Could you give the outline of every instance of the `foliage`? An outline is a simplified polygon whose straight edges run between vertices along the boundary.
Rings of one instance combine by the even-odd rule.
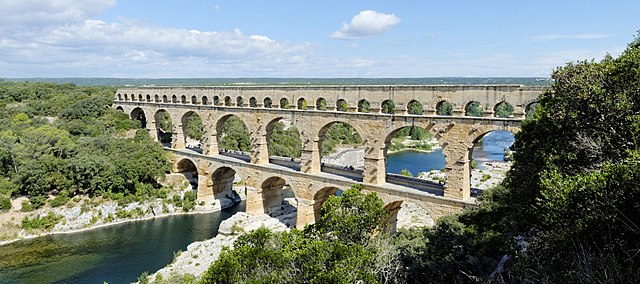
[[[512,117],[513,111],[513,106],[505,102],[502,102],[496,106],[495,112],[495,116],[498,117],[505,118]]]
[[[300,139],[300,134],[295,126],[290,126],[287,130],[284,129],[285,125],[281,122],[277,122],[272,129],[269,146],[269,151],[270,155],[274,156],[278,156],[295,158],[299,158],[301,155],[301,151],[302,145]]]
[[[413,177],[413,175],[410,171],[405,168],[403,168],[400,173],[400,175],[409,177]]]
[[[67,190],[63,190],[59,192],[57,196],[50,200],[49,203],[52,207],[57,207],[61,206],[65,204],[71,199]]]
[[[317,110],[326,111],[327,109],[327,101],[324,99],[319,99],[316,106]]]
[[[197,196],[195,191],[188,191],[187,193],[186,191],[182,199],[182,207],[185,212],[189,212],[195,208]]]
[[[469,103],[467,107],[465,115],[468,116],[481,117],[483,114],[483,109],[478,102],[474,101],[470,103]]]
[[[382,259],[392,253],[381,235],[376,233],[381,229],[386,212],[382,207],[382,201],[373,194],[363,195],[359,186],[345,191],[342,197],[330,197],[332,204],[324,204],[320,222],[301,231],[294,229],[288,232],[274,233],[262,228],[241,236],[235,241],[233,250],[224,249],[220,256],[207,271],[201,280],[202,283],[353,283],[361,282],[368,283],[387,282],[394,276],[393,271],[397,270],[395,266],[381,265],[377,260]],[[393,257],[385,261],[395,262]],[[346,220],[346,224],[339,224],[342,220]]]
[[[11,199],[8,197],[4,195],[0,195],[0,211],[7,211],[11,209],[12,207]]]
[[[449,116],[452,115],[453,110],[453,106],[450,102],[446,101],[442,101],[437,105],[436,114],[439,115],[445,115]]]
[[[29,218],[28,216],[25,216],[22,221],[22,228],[29,230],[48,230],[54,227],[63,217],[59,215],[54,214],[53,212],[49,212],[46,216],[37,216],[33,218]]]
[[[251,143],[249,134],[248,130],[243,122],[237,116],[232,116],[227,119],[223,126],[223,132],[222,137],[219,145],[220,149],[247,151],[251,151]]]
[[[338,145],[349,145],[358,144],[362,143],[362,139],[355,129],[347,123],[338,122],[331,125],[327,130],[324,135],[324,139],[321,145],[321,152],[323,156],[327,155],[333,152]]]
[[[359,103],[358,108],[359,108],[358,110],[359,112],[368,113],[370,112],[370,105],[368,101],[364,100],[363,100]]]
[[[203,124],[201,119],[200,116],[194,113],[188,117],[187,122],[186,134],[188,138],[196,139],[197,140],[201,140],[203,136],[204,131],[203,128]]]
[[[409,103],[407,111],[408,114],[417,115],[423,115],[422,104],[417,101],[413,101]]]
[[[343,100],[339,100],[337,103],[336,108],[337,111],[346,112],[348,110],[348,106],[347,102]]]
[[[395,109],[395,105],[393,101],[389,100],[385,100],[387,101],[383,101],[381,105],[381,112],[384,113],[389,114],[393,114]]]

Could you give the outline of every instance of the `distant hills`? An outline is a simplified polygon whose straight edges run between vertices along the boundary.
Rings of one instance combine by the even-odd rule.
[[[551,83],[551,78],[531,77],[485,77],[481,78],[469,77],[431,77],[429,78],[164,78],[158,79],[136,78],[5,78],[0,80],[16,82],[26,81],[35,82],[72,83],[77,85],[102,86],[199,86],[222,85],[236,85],[240,86],[247,85],[488,85],[504,85],[547,86]]]

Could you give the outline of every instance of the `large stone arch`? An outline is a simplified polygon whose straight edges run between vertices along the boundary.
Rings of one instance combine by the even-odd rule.
[[[198,149],[201,153],[202,149],[201,145],[204,135],[204,125],[201,125],[200,130],[200,137],[191,137],[188,130],[190,126],[192,116],[196,116],[200,118],[200,123],[204,123],[201,114],[195,111],[188,111],[183,114],[181,118],[181,122],[183,137],[186,148]],[[193,139],[198,141],[195,146],[194,143],[189,143],[195,141],[189,141],[189,139]]]
[[[320,211],[324,203],[329,197],[334,196],[335,196],[338,191],[340,191],[341,190],[337,187],[333,186],[329,186],[321,189],[315,193],[313,198],[314,202],[314,221],[317,221],[320,217]]]
[[[329,162],[323,165],[321,161],[323,159],[329,157],[322,154],[323,148],[323,144],[326,139],[326,133],[334,124],[346,124],[352,128],[361,139],[360,146],[366,146],[366,139],[365,132],[361,128],[361,126],[348,119],[332,119],[329,121],[325,121],[324,125],[319,128],[317,135],[313,140],[312,144],[307,146],[314,150],[317,149],[317,157],[319,164],[316,169],[320,172],[328,172],[346,177],[351,178],[357,181],[362,181],[364,177],[362,170],[359,170],[357,164],[343,165],[339,165]],[[359,155],[359,150],[349,152],[353,155]]]
[[[385,231],[391,233],[396,231],[397,227],[397,223],[398,213],[401,209],[401,207],[404,201],[400,200],[396,201],[394,201],[389,203],[384,206],[384,209],[388,211],[388,215],[386,220],[384,221],[385,225]]]
[[[210,140],[209,153],[216,154],[220,153],[234,156],[243,160],[247,158],[246,153],[237,151],[239,149],[229,149],[225,150],[222,146],[222,140],[225,134],[224,129],[225,124],[232,118],[236,118],[241,121],[245,129],[246,129],[249,141],[240,141],[238,145],[236,145],[240,147],[240,150],[246,151],[250,151],[251,149],[243,149],[241,148],[247,146],[250,148],[255,144],[254,138],[245,117],[236,114],[230,113],[226,113],[217,119],[215,123],[215,128],[212,129],[211,134]]]
[[[273,160],[269,157],[269,162],[274,162],[289,168],[296,170],[300,170],[300,161],[297,159],[301,156],[290,156],[278,155],[281,153],[273,153],[276,152],[281,152],[273,148],[274,139],[272,139],[273,132],[278,123],[283,121],[285,119],[282,117],[277,117],[272,119],[267,124],[265,128],[265,140],[267,143],[267,149],[270,157],[277,156],[281,158],[274,157]],[[282,145],[285,146],[296,147],[302,148],[302,136],[298,129],[298,137],[297,141],[278,141],[284,144],[284,142],[297,145]],[[293,127],[297,128],[295,119],[289,122],[290,124],[289,129]],[[280,157],[287,157],[286,160]]]
[[[145,112],[142,108],[138,107],[136,107],[131,111],[130,116],[132,120],[136,120],[140,121],[141,125],[141,128],[147,128],[147,120]]]
[[[165,109],[158,109],[154,115],[155,127],[154,132],[155,130],[156,139],[166,146],[171,146],[173,132],[174,123],[169,111]],[[164,122],[164,120],[168,120],[168,124]]]
[[[297,226],[297,213],[295,209],[298,204],[288,205],[285,199],[285,186],[291,186],[291,183],[286,180],[286,177],[272,176],[263,180],[260,184],[260,188],[259,192],[262,203],[263,212],[279,220],[289,227]],[[295,198],[295,190],[292,190],[293,198]],[[291,215],[294,215],[293,220],[288,221],[291,217]]]

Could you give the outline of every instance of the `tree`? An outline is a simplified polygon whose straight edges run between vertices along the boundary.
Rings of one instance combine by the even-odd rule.
[[[453,106],[450,102],[446,101],[442,101],[437,105],[436,114],[439,115],[445,115],[449,116],[452,115],[453,107]]]
[[[187,126],[186,133],[187,137],[198,140],[201,140],[203,136],[204,131],[203,128],[203,124],[201,119],[200,116],[194,113],[194,114],[190,115],[188,119],[187,120]]]
[[[400,175],[409,177],[413,177],[412,173],[405,168],[403,168],[400,173]]]

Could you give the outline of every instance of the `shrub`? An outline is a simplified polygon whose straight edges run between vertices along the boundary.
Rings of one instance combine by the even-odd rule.
[[[33,210],[33,208],[29,200],[23,200],[21,203],[21,211],[24,212],[28,212]]]
[[[29,202],[31,203],[31,207],[34,209],[38,209],[42,207],[46,203],[46,199],[45,196],[41,195],[37,195],[29,198]]]
[[[53,212],[49,212],[47,215],[40,217],[39,216],[32,218],[25,216],[22,221],[22,228],[30,230],[37,230],[41,229],[48,230],[54,227],[62,218],[62,216],[54,214]]]
[[[62,190],[55,198],[49,201],[49,204],[53,207],[57,207],[61,206],[65,204],[70,200],[69,193],[67,190]]]
[[[12,205],[10,198],[9,198],[5,196],[0,196],[0,211],[7,211],[11,209]]]

